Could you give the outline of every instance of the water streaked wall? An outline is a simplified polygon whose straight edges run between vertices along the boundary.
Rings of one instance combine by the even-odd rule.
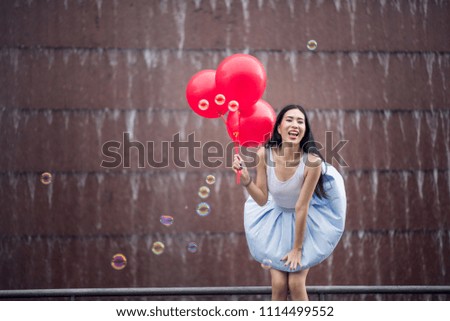
[[[184,141],[193,132],[199,142],[218,141],[224,146],[230,142],[222,121],[205,119],[193,113],[186,103],[184,91],[189,78],[200,69],[215,69],[222,59],[236,52],[251,53],[263,62],[269,77],[264,99],[277,109],[291,102],[303,104],[310,112],[315,138],[324,144],[327,130],[333,132],[333,142],[348,140],[341,153],[349,167],[339,167],[346,181],[348,197],[347,230],[332,257],[310,271],[309,284],[427,285],[450,284],[450,199],[450,120],[449,113],[450,49],[450,3],[446,1],[283,1],[261,0],[132,1],[70,0],[61,1],[10,0],[0,2],[0,240],[0,289],[85,287],[269,285],[269,274],[250,258],[243,231],[242,207],[246,195],[235,185],[233,173],[225,167],[178,168],[173,162],[173,154],[163,152],[163,142],[172,140],[178,132]],[[154,142],[154,160],[170,159],[168,168],[138,167],[137,150],[132,151],[131,168],[102,169],[102,144],[113,140],[122,141],[123,132],[129,132],[133,140]],[[201,200],[197,194],[209,173],[217,178],[206,201],[211,205],[211,214],[202,218],[194,211]],[[122,253],[128,258],[127,267],[119,272],[110,267],[113,254]],[[165,252],[157,257],[150,249],[155,240],[165,243]],[[159,222],[160,215],[173,215],[174,223],[168,228]],[[40,174],[47,171],[54,175],[50,185],[40,183]],[[308,51],[305,44],[312,38],[318,42],[317,51]],[[189,253],[185,248],[190,241],[198,243],[198,253]],[[196,150],[195,159],[202,160],[201,150]]]

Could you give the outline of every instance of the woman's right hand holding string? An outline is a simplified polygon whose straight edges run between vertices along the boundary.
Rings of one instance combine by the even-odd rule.
[[[240,184],[246,187],[248,187],[250,184],[252,180],[247,169],[243,160],[239,154],[235,154],[234,157],[232,167],[233,170],[237,175],[238,171],[241,171],[241,175]]]

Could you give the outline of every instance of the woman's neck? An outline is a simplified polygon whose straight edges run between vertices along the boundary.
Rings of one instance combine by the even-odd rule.
[[[278,149],[278,156],[282,157],[285,160],[289,161],[293,161],[297,160],[301,158],[302,152],[298,144],[281,144]]]

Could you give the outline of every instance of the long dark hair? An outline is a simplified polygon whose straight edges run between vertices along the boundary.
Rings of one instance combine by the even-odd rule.
[[[321,158],[322,162],[326,162],[324,158],[317,147],[313,136],[307,115],[303,107],[299,105],[286,105],[278,114],[276,120],[270,139],[266,142],[265,147],[267,149],[274,147],[280,147],[282,143],[282,138],[278,131],[278,127],[281,123],[286,112],[293,109],[297,109],[302,112],[305,118],[305,132],[303,137],[300,143],[300,150],[302,150],[306,158],[308,153],[313,154]],[[323,174],[321,174],[317,184],[314,191],[316,195],[320,198],[325,197],[326,199],[327,196],[324,189],[323,182]]]

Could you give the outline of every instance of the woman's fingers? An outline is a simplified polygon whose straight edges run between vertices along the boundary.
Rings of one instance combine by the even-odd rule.
[[[292,261],[292,257],[291,257],[290,253],[288,253],[280,260],[282,261],[286,261],[286,263],[290,263]]]
[[[244,166],[245,165],[243,159],[239,156],[241,155],[235,154],[234,157],[234,162],[232,162],[238,164],[240,169],[242,169]]]
[[[237,154],[235,154],[234,157],[233,164],[232,166],[235,171],[240,170],[242,170],[245,166],[245,165],[241,157]]]
[[[292,268],[294,270],[298,269],[297,268],[297,267],[301,267],[301,263],[300,258],[299,258],[295,260],[295,264],[293,261],[294,264]]]
[[[232,169],[237,175],[240,171],[241,177],[241,181],[245,182],[249,181],[250,177],[244,162],[240,155],[238,154],[234,154],[232,166]]]
[[[289,266],[289,269],[292,270],[296,270],[299,265],[301,268],[300,258],[295,256],[290,255],[290,253],[286,254],[280,261],[285,261],[284,267],[285,266]]]
[[[293,261],[292,260],[290,267],[291,270],[295,270],[296,269],[298,264],[299,264],[296,260],[295,262]]]
[[[238,164],[242,163],[242,161],[241,157],[237,154],[234,155],[233,164]]]

